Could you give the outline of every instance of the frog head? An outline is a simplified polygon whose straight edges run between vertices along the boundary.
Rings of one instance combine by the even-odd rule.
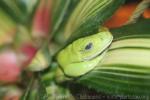
[[[75,77],[80,76],[88,72],[94,68],[101,60],[103,57],[105,53],[105,52],[111,43],[113,39],[113,37],[109,31],[102,31],[93,35],[88,36],[78,39],[74,41],[65,48],[59,52],[58,56],[57,57],[58,63],[59,63],[62,70],[64,71],[65,75]]]

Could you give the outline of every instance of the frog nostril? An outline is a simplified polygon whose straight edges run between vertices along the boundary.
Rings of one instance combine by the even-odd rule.
[[[90,50],[93,46],[93,45],[90,41],[90,43],[86,45],[85,50]]]

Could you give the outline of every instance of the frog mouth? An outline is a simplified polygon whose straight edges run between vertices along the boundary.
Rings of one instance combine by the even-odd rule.
[[[96,53],[96,54],[86,58],[84,58],[84,61],[89,61],[94,59],[102,55],[108,48],[109,47],[105,48],[103,51]]]
[[[94,55],[84,58],[83,61],[89,61],[94,59],[100,56],[107,50],[108,50],[109,46],[110,48],[111,43],[110,41],[110,44],[105,46],[104,48],[97,53],[94,54]]]

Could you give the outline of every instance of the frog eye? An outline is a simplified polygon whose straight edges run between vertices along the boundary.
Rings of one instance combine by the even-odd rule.
[[[93,45],[91,42],[89,43],[85,46],[85,50],[89,50],[92,49]]]

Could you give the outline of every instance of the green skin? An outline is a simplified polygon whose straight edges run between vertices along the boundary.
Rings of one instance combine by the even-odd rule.
[[[61,51],[60,52],[57,57],[57,60],[60,65],[60,66],[63,71],[65,75],[72,77],[77,77],[85,74],[94,68],[102,59],[108,47],[111,43],[113,39],[113,37],[110,32],[105,30],[106,31],[102,31],[96,34],[92,35],[82,38],[79,39],[74,41],[73,43],[69,45]]]

